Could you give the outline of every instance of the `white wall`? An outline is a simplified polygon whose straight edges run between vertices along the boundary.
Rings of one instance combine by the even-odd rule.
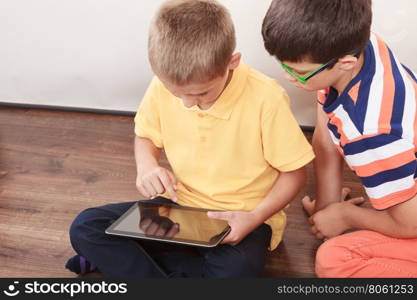
[[[130,111],[135,111],[152,74],[147,61],[146,47],[148,26],[152,17],[162,0],[145,1],[133,0],[0,0],[0,101],[22,103],[80,107]],[[315,102],[313,94],[306,93],[292,87],[282,79],[282,72],[277,64],[264,50],[260,31],[262,19],[269,5],[270,0],[220,0],[231,12],[236,26],[238,41],[238,50],[243,53],[244,61],[271,76],[278,78],[288,91],[293,100],[293,109],[299,122],[304,125],[313,125],[315,117]],[[417,67],[417,21],[413,20],[417,14],[417,0],[374,0],[374,30],[386,40],[402,62],[416,71]]]

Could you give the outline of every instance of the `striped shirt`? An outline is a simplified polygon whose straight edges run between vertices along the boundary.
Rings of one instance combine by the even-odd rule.
[[[382,210],[411,199],[417,192],[416,178],[417,174],[416,147],[417,143],[417,120],[416,116],[417,82],[416,75],[410,70],[401,64],[384,42],[376,34],[372,34],[370,41],[364,50],[364,64],[360,71],[339,96],[337,91],[332,87],[318,92],[318,99],[329,119],[328,126],[331,138],[349,166],[361,180],[368,196],[374,208]]]

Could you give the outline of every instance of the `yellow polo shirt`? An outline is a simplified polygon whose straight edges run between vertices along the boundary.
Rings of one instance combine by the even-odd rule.
[[[195,106],[187,109],[180,99],[171,94],[155,76],[152,81],[143,98],[135,118],[135,132],[137,136],[150,139],[158,148],[164,148],[169,162],[178,181],[177,193],[180,205],[221,210],[236,210],[251,211],[263,200],[270,190],[281,172],[293,171],[304,166],[314,158],[313,151],[292,114],[289,105],[289,99],[285,91],[276,81],[241,63],[234,72],[231,80],[215,103],[208,110],[202,110]],[[271,251],[276,248],[281,239],[286,222],[286,214],[281,211],[264,222],[271,226],[273,232],[270,247]],[[162,195],[169,198],[167,194]]]

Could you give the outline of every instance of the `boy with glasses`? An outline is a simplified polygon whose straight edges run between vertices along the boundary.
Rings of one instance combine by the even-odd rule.
[[[319,248],[316,259],[316,273],[322,277],[417,277],[417,163],[416,158],[417,136],[416,106],[417,87],[415,74],[402,64],[380,37],[370,31],[372,17],[371,0],[274,0],[265,17],[262,31],[266,50],[278,59],[286,72],[286,78],[302,89],[318,92],[317,122],[312,144],[315,150],[316,200],[306,197],[302,200],[304,207],[310,215],[311,231],[320,239],[329,239]],[[342,188],[342,157],[361,180],[374,210],[357,206],[363,201],[363,197],[344,201],[349,191]],[[351,228],[359,231],[340,235]]]

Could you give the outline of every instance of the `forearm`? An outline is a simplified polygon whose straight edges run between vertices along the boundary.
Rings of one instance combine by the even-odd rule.
[[[314,167],[316,195],[315,211],[319,211],[328,205],[340,201],[342,186],[343,158],[338,153],[328,152],[319,150],[320,151],[316,151],[316,157],[313,163]]]
[[[154,145],[151,140],[135,136],[134,145],[134,149],[136,164],[137,169],[138,173],[141,168],[145,167],[154,167],[159,165],[159,161],[160,155],[161,150]]]
[[[350,204],[348,204],[343,210],[343,217],[351,229],[372,230],[392,237],[403,238],[417,238],[417,226],[415,218],[409,218],[406,216],[394,216],[390,210],[381,211],[377,211],[373,209],[365,208]],[[404,207],[404,213],[407,215],[416,215],[415,206],[410,211],[410,208]]]
[[[136,185],[139,192],[144,196],[148,198],[152,198],[167,191],[171,200],[177,203],[178,199],[176,193],[176,188],[177,182],[173,173],[169,170],[159,165],[159,161],[161,149],[156,147],[150,139],[142,138],[136,136],[134,146],[137,171]]]
[[[306,173],[305,166],[299,169],[294,171],[281,173],[271,189],[264,199],[262,201],[252,212],[255,215],[258,222],[260,224],[287,206],[290,201],[292,201],[304,185],[306,177]]]
[[[317,120],[312,140],[312,144],[316,157],[314,161],[315,182],[316,192],[316,202],[313,209],[317,212],[330,204],[341,200],[342,182],[343,160],[341,155],[337,150],[331,137],[327,126],[328,118],[324,112],[320,104],[317,104]]]

